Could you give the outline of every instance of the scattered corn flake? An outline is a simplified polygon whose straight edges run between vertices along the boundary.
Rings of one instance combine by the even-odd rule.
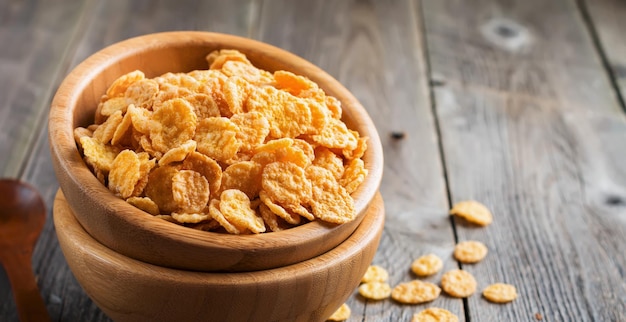
[[[197,144],[194,140],[189,140],[177,147],[171,149],[164,154],[158,162],[159,166],[169,165],[170,163],[183,161],[188,155],[195,151]]]
[[[256,162],[264,166],[270,163],[277,162],[289,162],[295,164],[301,168],[305,168],[311,164],[311,160],[304,150],[300,148],[299,143],[295,144],[296,140],[289,138],[270,140],[269,142],[256,148],[251,161]]]
[[[230,119],[223,117],[209,117],[200,121],[196,130],[195,139],[198,143],[197,148],[198,151],[218,161],[225,161],[234,157],[242,143],[236,138],[239,128]]]
[[[207,205],[209,201],[209,194],[210,194],[208,181],[199,173],[192,170],[181,170],[172,176],[172,188],[173,198],[177,205],[176,209],[186,213],[200,213]]]
[[[255,162],[249,161],[242,161],[229,166],[223,171],[221,188],[222,190],[237,189],[242,191],[251,199],[256,198],[261,190],[262,174],[263,169],[261,165]]]
[[[482,293],[485,298],[490,301],[496,303],[507,303],[512,301],[517,298],[517,291],[515,286],[508,284],[500,283],[496,283],[488,286],[484,289]]]
[[[441,289],[436,285],[432,283],[418,280],[414,280],[409,282],[399,284],[393,288],[391,296],[395,301],[406,304],[417,304],[430,302],[436,299],[441,292]]]
[[[418,276],[422,277],[429,276],[435,274],[441,270],[443,266],[443,262],[437,255],[433,254],[428,254],[420,257],[413,261],[411,265],[411,270]]]
[[[347,304],[343,303],[327,320],[328,321],[344,321],[349,319],[351,314],[351,310]]]
[[[450,211],[450,214],[455,215],[464,219],[469,222],[482,226],[487,226],[492,222],[493,218],[491,211],[487,207],[481,203],[473,200],[466,201],[462,201],[455,204]]]
[[[387,271],[387,270],[380,266],[376,265],[370,265],[361,279],[361,283],[376,282],[387,282],[389,275]]]
[[[126,198],[126,202],[152,215],[159,215],[159,210],[157,204],[149,198],[147,197],[131,197],[127,199]]]
[[[119,97],[123,96],[130,85],[137,81],[145,78],[144,72],[137,70],[123,75],[115,80],[106,91],[106,95],[110,98]]]
[[[432,307],[421,311],[414,315],[411,322],[457,322],[459,321],[458,317],[449,311],[441,308]]]
[[[362,284],[358,287],[358,291],[360,295],[368,299],[377,300],[381,300],[390,297],[392,290],[388,283],[381,282],[370,282]]]
[[[234,115],[239,114],[244,112],[243,106],[248,96],[251,89],[251,85],[243,78],[238,76],[233,76],[226,80],[222,87],[224,98],[228,106],[230,112],[229,115]]]
[[[315,217],[327,222],[335,223],[339,224],[351,221],[357,216],[354,207],[354,201],[344,188],[338,184],[332,173],[328,170],[317,166],[309,166],[306,171],[306,175],[312,183],[312,197],[309,204]]]
[[[457,269],[446,272],[441,279],[441,284],[442,288],[445,292],[451,296],[460,298],[464,298],[470,296],[476,291],[477,283],[475,279],[469,272],[462,270]]]
[[[260,233],[265,232],[266,229],[262,217],[258,216],[255,211],[251,208],[250,201],[246,194],[239,190],[232,189],[222,191],[220,198],[220,203],[219,207],[221,212],[226,219],[241,230],[248,230],[254,233]]]
[[[133,196],[133,192],[135,191],[135,186],[140,178],[140,161],[138,156],[133,150],[123,150],[117,155],[112,164],[110,173],[108,177],[109,189],[117,195],[125,199]]]
[[[481,242],[477,241],[465,241],[458,243],[455,247],[454,252],[454,256],[459,262],[464,263],[476,263],[482,260],[487,255],[488,251],[487,247]]]
[[[177,98],[166,102],[153,113],[150,124],[150,137],[153,148],[160,152],[165,153],[169,150],[180,145],[193,138],[196,130],[196,125],[197,119],[192,107],[188,102],[183,99]]]

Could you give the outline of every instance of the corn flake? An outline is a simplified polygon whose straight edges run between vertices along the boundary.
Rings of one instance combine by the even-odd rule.
[[[476,291],[477,283],[475,279],[469,272],[462,270],[450,270],[444,274],[441,279],[441,284],[442,288],[445,292],[451,296],[459,298],[463,298],[467,297],[471,295]]]
[[[241,144],[237,139],[237,134],[240,128],[227,118],[223,117],[210,117],[200,121],[196,130],[195,139],[198,143],[197,148],[198,151],[218,161],[225,161],[231,159],[236,155]]]
[[[380,266],[376,265],[370,265],[361,279],[361,283],[376,282],[387,282],[389,275],[387,271],[387,270]]]
[[[421,311],[413,316],[411,322],[457,322],[459,321],[458,317],[449,311],[441,308],[432,307]]]
[[[236,226],[241,230],[248,230],[253,233],[260,233],[265,232],[266,229],[262,217],[258,216],[255,211],[251,208],[250,201],[246,194],[239,190],[233,189],[225,190],[221,193],[219,207],[221,212],[228,222],[229,222]]]
[[[376,300],[380,300],[388,298],[391,294],[392,290],[389,284],[382,282],[371,282],[365,283],[360,285],[358,289],[359,294],[364,297],[368,299]]]
[[[150,138],[152,142],[152,147],[158,151],[165,153],[169,150],[180,145],[193,138],[196,130],[196,116],[191,105],[187,101],[177,98],[166,102],[152,114],[152,118],[150,124]]]
[[[399,284],[393,288],[391,296],[395,301],[406,304],[419,304],[433,301],[441,294],[441,290],[436,284],[418,280],[414,280],[409,282]]]
[[[328,321],[343,321],[348,320],[351,314],[351,310],[347,304],[343,303],[327,320]]]
[[[181,210],[185,213],[199,213],[206,207],[209,201],[209,194],[210,194],[208,182],[205,177],[199,173],[192,170],[181,170],[172,176],[172,187],[173,199],[177,204],[177,209]]]

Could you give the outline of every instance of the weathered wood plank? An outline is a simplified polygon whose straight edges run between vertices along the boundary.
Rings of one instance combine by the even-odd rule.
[[[458,240],[481,240],[489,247],[490,253],[483,262],[462,267],[476,276],[480,289],[495,281],[516,284],[520,296],[515,302],[505,305],[489,304],[478,293],[468,299],[470,321],[532,321],[537,313],[542,315],[544,321],[622,321],[626,319],[626,286],[624,277],[626,237],[626,167],[623,162],[626,155],[626,121],[574,1],[476,1],[469,5],[464,1],[436,1],[424,0],[423,11],[432,73],[443,80],[443,85],[435,88],[436,109],[440,127],[452,201],[476,199],[488,205],[495,214],[494,223],[486,228],[477,228],[457,222]]]
[[[68,70],[93,53],[114,42],[142,34],[161,31],[186,29],[227,32],[232,34],[247,35],[256,24],[257,4],[252,1],[200,1],[172,1],[107,1],[91,2],[86,5],[84,16],[80,22],[74,21],[79,32],[72,48],[65,49],[69,54],[55,65],[63,66],[56,76],[40,84],[52,94]],[[58,321],[110,321],[86,295],[70,271],[59,247],[49,210],[48,220],[36,247],[33,262],[35,272],[38,277],[41,291],[53,320]],[[44,122],[42,129],[34,129],[31,123],[24,130],[39,130],[33,133],[36,144],[29,148],[34,150],[29,159],[22,178],[39,188],[50,210],[58,184],[51,165],[47,140],[47,129]],[[0,278],[0,321],[16,321],[17,317],[8,282],[3,272]],[[56,2],[58,12],[64,12],[76,5],[73,1]],[[52,95],[38,99],[44,100],[46,112]],[[54,41],[59,35],[51,35],[49,40]],[[32,62],[24,65],[31,69]],[[16,19],[23,24],[23,18]],[[2,134],[9,133],[3,129]],[[7,113],[3,109],[0,113]]]
[[[580,0],[584,18],[588,17],[591,24],[590,31],[596,34],[600,43],[600,49],[606,59],[616,85],[621,95],[621,102],[623,105],[626,97],[626,41],[624,37],[624,32],[626,28],[626,2],[617,0],[596,0],[592,1],[586,0],[584,1]],[[626,105],[622,107],[626,110]]]
[[[50,1],[0,1],[0,65],[0,126],[3,130],[0,135],[0,157],[0,175],[7,177],[17,177],[22,169],[30,148],[37,136],[37,131],[33,131],[45,120],[51,90],[50,85],[61,71],[61,62],[66,53],[66,48],[74,36],[76,23],[80,16],[83,0],[64,5],[62,0]]]
[[[370,1],[266,1],[261,8],[261,21],[258,34],[259,39],[291,51],[318,65],[335,77],[354,93],[371,115],[381,136],[385,152],[385,171],[381,190],[386,204],[387,218],[382,241],[374,263],[389,269],[391,286],[416,278],[409,269],[413,259],[425,253],[434,252],[443,258],[447,269],[457,267],[450,255],[455,240],[447,214],[448,204],[444,179],[432,115],[421,40],[419,16],[411,2],[401,0],[384,2]],[[443,296],[427,305],[399,305],[390,299],[377,302],[365,300],[356,293],[347,301],[352,310],[351,321],[408,321],[415,312],[430,306],[444,307],[463,317],[462,301]],[[403,133],[404,139],[392,139],[391,132]],[[426,280],[437,282],[439,274]]]

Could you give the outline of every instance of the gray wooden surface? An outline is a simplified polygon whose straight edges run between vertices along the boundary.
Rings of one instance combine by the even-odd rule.
[[[105,46],[133,36],[167,30],[202,30],[224,32],[258,39],[293,52],[322,67],[349,88],[368,110],[380,133],[385,151],[385,172],[381,190],[386,203],[387,220],[382,241],[373,263],[388,268],[392,285],[414,278],[408,267],[415,257],[432,251],[444,259],[444,270],[459,267],[450,255],[456,241],[482,240],[491,250],[483,262],[462,267],[475,275],[480,288],[497,281],[516,284],[520,298],[507,305],[493,305],[477,294],[464,301],[444,296],[426,305],[400,305],[390,300],[370,302],[355,294],[348,301],[353,313],[349,321],[410,321],[412,314],[431,305],[448,309],[465,321],[626,321],[626,124],[624,98],[626,91],[626,2],[619,0],[537,0],[515,1],[480,0],[304,1],[274,0],[194,1],[0,0],[0,170],[3,177],[18,177],[37,186],[51,209],[53,195],[58,187],[50,162],[46,126],[48,106],[61,79],[79,62]],[[33,263],[43,297],[54,321],[109,321],[89,299],[71,274],[60,250],[50,216],[35,250]],[[494,210],[494,223],[486,228],[475,228],[448,218],[449,204],[466,199],[478,199]],[[0,267],[0,321],[18,321],[11,290],[4,271]],[[405,134],[403,139],[393,139],[393,132]],[[442,273],[427,279],[438,283]]]

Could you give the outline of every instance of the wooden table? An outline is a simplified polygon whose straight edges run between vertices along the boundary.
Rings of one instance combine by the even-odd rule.
[[[309,1],[265,0],[217,1],[34,0],[30,1],[0,0],[0,172],[3,177],[18,177],[40,188],[50,210],[58,185],[51,166],[47,140],[47,114],[50,101],[63,77],[80,61],[105,46],[136,35],[169,30],[202,30],[231,33],[258,39],[293,52],[317,64],[347,86],[367,109],[378,127],[385,150],[385,172],[381,190],[386,203],[387,223],[374,263],[389,269],[391,286],[415,278],[408,268],[415,257],[432,252],[444,259],[444,271],[460,267],[476,276],[480,289],[495,281],[516,284],[520,298],[505,306],[489,303],[477,293],[465,300],[444,296],[426,305],[400,305],[391,300],[366,301],[355,293],[348,301],[353,313],[349,321],[410,321],[413,314],[432,305],[448,309],[466,321],[626,321],[626,119],[624,114],[626,90],[626,2],[618,0],[538,0],[516,1],[480,0]],[[54,321],[105,321],[109,320],[87,297],[68,268],[57,241],[50,215],[34,253],[33,264],[48,309]],[[448,216],[449,205],[468,198],[481,201],[494,212],[494,222],[486,228],[471,227]],[[451,255],[455,243],[466,240],[480,240],[489,247],[488,257],[476,265],[459,265]],[[0,268],[0,321],[18,320],[8,279]],[[439,283],[441,273],[425,280]]]

